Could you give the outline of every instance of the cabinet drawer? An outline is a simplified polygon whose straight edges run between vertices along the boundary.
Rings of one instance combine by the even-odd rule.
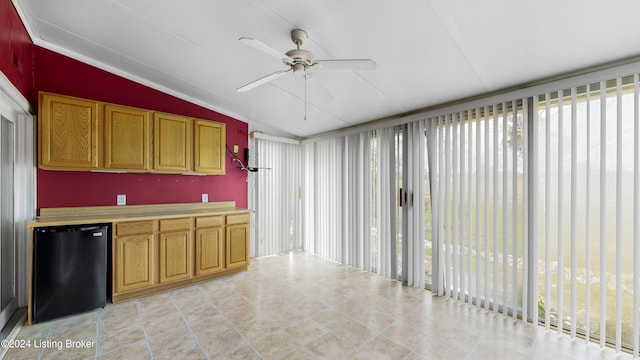
[[[191,218],[180,218],[178,219],[174,219],[160,220],[160,232],[172,231],[177,230],[187,230],[191,229]]]
[[[152,234],[154,231],[154,221],[143,221],[139,222],[133,222],[115,223],[115,236],[120,236],[136,234]]]
[[[250,217],[248,213],[244,213],[246,214],[228,215],[226,217],[226,221],[227,225],[240,224],[245,223],[249,223],[249,219]]]
[[[207,216],[205,217],[197,217],[196,220],[196,228],[210,227],[223,226],[224,224],[224,217],[222,216]]]

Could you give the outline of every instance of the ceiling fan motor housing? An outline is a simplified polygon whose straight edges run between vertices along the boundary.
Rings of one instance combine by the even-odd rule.
[[[295,49],[287,52],[288,53],[284,54],[293,59],[293,63],[291,64],[294,74],[299,74],[304,72],[307,66],[313,65],[313,54],[309,51],[302,49]]]

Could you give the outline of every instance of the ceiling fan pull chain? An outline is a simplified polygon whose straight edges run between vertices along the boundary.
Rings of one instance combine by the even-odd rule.
[[[305,91],[304,94],[304,107],[305,105],[304,112],[304,121],[308,120],[307,119],[307,73],[305,68],[304,79],[304,87]]]

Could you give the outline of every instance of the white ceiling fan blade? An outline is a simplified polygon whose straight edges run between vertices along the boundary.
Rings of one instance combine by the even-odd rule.
[[[245,92],[254,88],[258,86],[273,80],[281,76],[290,71],[291,71],[291,68],[286,70],[281,70],[268,75],[253,81],[236,89],[237,92]]]
[[[277,50],[256,39],[246,37],[242,37],[238,39],[243,43],[254,48],[259,50],[271,56],[284,61],[290,64],[294,62],[292,58]]]
[[[376,68],[376,64],[373,60],[369,59],[335,59],[331,60],[315,60],[313,65],[317,65],[324,69],[336,69],[359,70],[373,70]]]

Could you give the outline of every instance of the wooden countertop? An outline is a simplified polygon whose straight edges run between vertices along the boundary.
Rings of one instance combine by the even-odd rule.
[[[230,215],[248,213],[249,209],[236,208],[234,201],[229,202],[193,203],[142,205],[109,206],[91,207],[61,208],[40,209],[41,215],[26,224],[30,228],[54,226],[75,225],[101,223],[109,223],[127,221],[140,221],[199,216]]]

